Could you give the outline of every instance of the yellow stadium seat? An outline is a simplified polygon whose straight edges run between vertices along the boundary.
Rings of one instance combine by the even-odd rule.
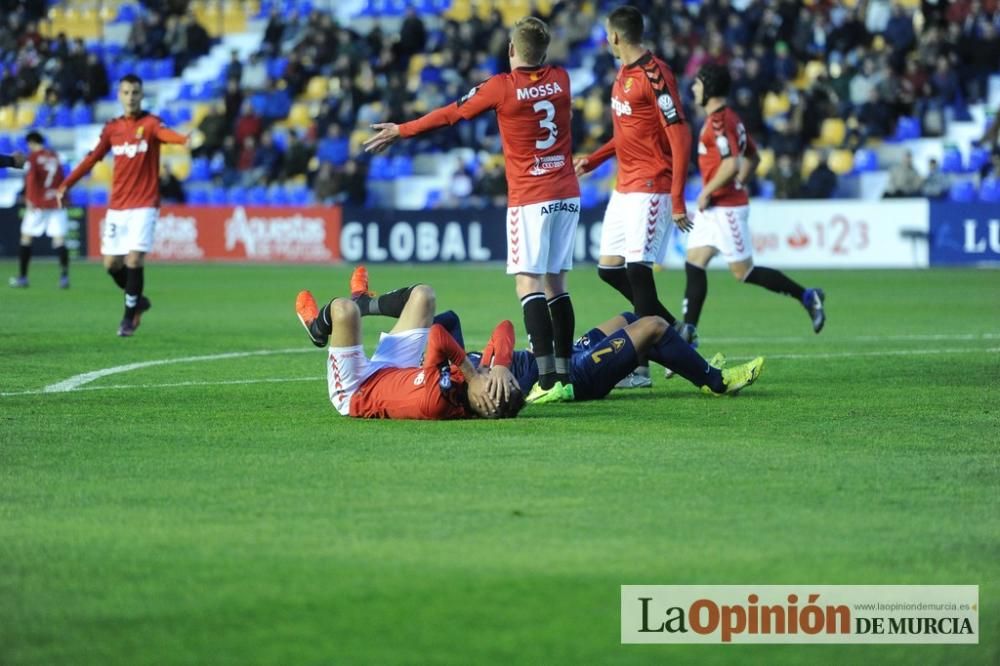
[[[820,163],[823,158],[819,150],[807,149],[803,155],[800,173],[803,178],[807,178]]]
[[[791,106],[790,100],[785,93],[777,94],[773,92],[769,92],[764,96],[763,109],[763,114],[766,119],[771,119],[775,117],[786,113],[790,110]]]
[[[359,153],[362,148],[362,144],[371,136],[371,132],[365,129],[356,129],[350,134],[349,141],[350,152],[353,154]]]
[[[289,126],[300,128],[307,128],[312,122],[312,116],[308,104],[302,103],[295,103],[292,106],[286,122]]]
[[[817,80],[821,76],[826,75],[826,64],[822,61],[814,60],[808,62],[803,69],[803,73],[807,84],[811,84]]]
[[[192,108],[192,125],[197,127],[201,122],[209,113],[211,111],[212,105],[208,103],[195,103]]]
[[[445,16],[450,19],[460,22],[464,22],[470,20],[473,14],[471,0],[453,0],[450,8],[445,12]]]
[[[775,162],[775,156],[773,150],[765,148],[765,149],[758,149],[760,160],[756,170],[756,175],[762,178],[766,177],[773,167]]]
[[[843,145],[846,135],[846,126],[844,120],[840,118],[828,118],[823,121],[820,130],[820,135],[815,142],[815,145],[825,147],[838,147]]]
[[[24,128],[30,127],[34,122],[36,114],[36,109],[34,106],[22,105],[18,107],[15,119],[15,124],[17,127]]]
[[[328,79],[323,76],[314,76],[309,81],[306,87],[305,94],[305,98],[311,100],[322,100],[328,95],[329,91]]]
[[[107,184],[111,182],[113,169],[110,160],[103,160],[96,163],[90,174],[93,183],[103,184]]]
[[[177,178],[182,181],[186,181],[190,175],[191,169],[191,163],[190,159],[174,160],[169,166],[170,172]]]
[[[850,173],[853,168],[853,153],[848,150],[834,150],[830,156],[829,163],[830,169],[839,175],[844,175]]]
[[[64,18],[64,11],[62,7],[55,5],[49,9],[48,15],[49,21],[58,21]]]
[[[412,56],[411,57],[408,68],[408,74],[412,76],[420,74],[426,64],[427,60],[426,55],[419,53]]]
[[[7,106],[0,108],[0,128],[5,129],[15,129],[15,124],[16,112],[14,106]]]

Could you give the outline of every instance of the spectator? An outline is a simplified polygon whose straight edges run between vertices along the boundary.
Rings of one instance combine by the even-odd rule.
[[[185,204],[186,200],[186,196],[182,185],[179,179],[165,166],[161,165],[159,177],[159,191],[161,199],[165,203]]]
[[[265,130],[261,135],[260,142],[255,151],[252,165],[253,171],[252,182],[258,184],[262,183],[271,184],[279,179],[283,165],[284,155],[280,147],[276,145],[271,130]]]
[[[859,129],[864,140],[871,138],[884,138],[892,132],[893,119],[891,111],[888,106],[882,100],[877,88],[869,91],[869,99],[856,112],[854,116],[859,125]]]
[[[335,198],[339,191],[340,187],[340,180],[335,173],[331,163],[322,163],[316,175],[313,185],[313,189],[315,200],[319,203],[331,204],[336,203]]]
[[[444,201],[448,207],[458,207],[460,203],[472,194],[473,190],[473,184],[472,171],[459,160],[457,167],[450,180]]]
[[[423,22],[412,7],[406,10],[406,16],[401,26],[396,49],[397,60],[407,64],[411,56],[424,50],[427,39],[427,33]]]
[[[309,168],[309,164],[313,156],[312,148],[303,142],[295,130],[289,130],[289,144],[285,156],[282,176],[284,180],[307,175]]]
[[[267,67],[260,54],[254,52],[251,56],[249,61],[243,69],[241,77],[240,84],[243,90],[253,92],[264,89],[268,81],[268,76]]]
[[[484,170],[474,184],[474,192],[480,200],[483,206],[506,207],[507,185],[504,170],[501,164],[493,163]]]
[[[791,154],[785,153],[778,156],[776,167],[770,176],[775,188],[775,199],[795,199],[800,197],[802,184],[799,167],[794,161]]]
[[[230,59],[226,66],[225,73],[226,71],[227,84],[230,81],[235,79],[238,85],[242,78],[243,66],[238,49],[231,49],[230,54]]]
[[[285,29],[285,25],[280,10],[274,7],[271,11],[268,22],[265,28],[260,50],[267,55],[275,55],[281,53],[281,45],[283,38]]]
[[[246,100],[243,105],[242,113],[236,121],[235,130],[235,137],[238,144],[242,146],[246,146],[245,139],[248,137],[258,138],[263,130],[263,121],[256,112],[250,100]]]
[[[951,184],[949,176],[941,172],[937,159],[931,158],[928,163],[928,174],[921,185],[920,193],[925,197],[932,199],[942,199],[946,197],[950,189]]]
[[[348,160],[343,169],[342,174],[340,195],[343,203],[352,205],[361,206],[366,205],[367,195],[367,175],[365,169],[354,160]]]
[[[335,124],[330,124],[327,130],[327,135],[318,143],[317,156],[321,163],[329,163],[336,166],[342,166],[349,160],[349,140],[343,134],[339,125]]]
[[[825,152],[818,165],[809,175],[803,189],[803,194],[806,198],[819,199],[827,199],[832,198],[837,188],[838,181],[836,175],[830,168],[828,164],[828,156]]]
[[[214,154],[222,148],[225,138],[230,132],[225,113],[225,104],[221,102],[215,102],[209,111],[198,125],[198,129],[202,133],[203,139],[202,144],[192,152],[195,155],[201,156]]]
[[[991,154],[991,160],[982,167],[979,172],[980,186],[985,182],[1000,180],[1000,148],[994,148]]]
[[[256,159],[255,157],[257,144],[255,136],[249,135],[243,138],[237,159],[236,166],[237,172],[241,175],[241,179],[246,186],[254,183],[254,175],[253,170]]]
[[[227,128],[231,129],[235,127],[237,119],[243,106],[244,96],[237,79],[228,78],[226,84],[224,95],[225,113]]]
[[[104,64],[96,54],[92,53],[87,55],[85,73],[81,90],[83,100],[89,105],[95,104],[98,100],[106,98],[110,92],[110,84],[107,70]]]
[[[912,197],[920,193],[924,180],[914,166],[912,152],[908,150],[903,153],[902,161],[890,169],[888,186],[884,194],[884,198],[905,197]]]

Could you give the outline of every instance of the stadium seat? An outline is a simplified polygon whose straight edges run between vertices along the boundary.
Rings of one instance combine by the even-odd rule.
[[[835,150],[831,152],[829,162],[830,169],[839,175],[845,175],[851,173],[853,169],[853,154],[848,150]]]
[[[17,110],[15,118],[15,123],[18,127],[25,128],[32,126],[35,121],[35,107],[26,105],[20,105]],[[58,112],[62,110],[65,107],[60,107],[57,111],[57,118],[59,117]],[[71,121],[64,124],[67,125],[71,124]]]
[[[758,196],[759,198],[769,200],[774,198],[776,191],[776,187],[773,181],[764,179],[759,181],[759,191]]]
[[[941,169],[943,173],[955,174],[963,172],[962,156],[958,149],[954,147],[947,147],[944,152],[941,165]]]
[[[819,151],[810,149],[807,149],[803,154],[800,174],[803,179],[807,178],[812,172],[819,165],[821,158]]]
[[[905,116],[901,116],[898,120],[894,135],[888,140],[898,142],[919,138],[921,135],[920,119]]]
[[[828,147],[837,147],[842,146],[846,136],[846,126],[844,120],[840,118],[827,118],[822,121],[820,131],[820,135],[813,145]]]
[[[304,206],[309,204],[312,199],[312,193],[306,185],[295,185],[288,188],[289,195],[291,204],[297,206]]]
[[[764,96],[763,111],[764,118],[768,120],[786,113],[790,110],[791,104],[788,96],[783,93],[779,95],[773,92],[769,92]]]
[[[195,85],[191,83],[182,83],[180,90],[179,89],[178,99],[187,101],[191,101],[195,99]]]
[[[291,204],[291,198],[286,188],[279,185],[275,185],[268,189],[268,198],[270,205],[277,206],[286,206]]]
[[[187,193],[187,204],[192,205],[199,205],[204,206],[210,203],[209,195],[208,191],[203,188],[190,188]]]
[[[102,160],[97,162],[92,170],[90,175],[92,182],[96,183],[107,184],[111,182],[113,169],[109,160]]]
[[[92,124],[94,121],[93,114],[90,108],[83,104],[79,104],[73,108],[72,117],[72,121],[74,125],[83,125]]]
[[[0,153],[5,154],[9,154],[15,151],[14,143],[8,135],[4,134],[0,136]]]
[[[172,58],[166,58],[154,61],[154,79],[168,79],[174,77],[174,62]]]
[[[687,180],[684,192],[686,201],[695,201],[699,195],[702,189],[702,184],[700,178],[692,178]]]
[[[968,168],[968,171],[973,172],[978,172],[984,166],[990,162],[991,156],[989,149],[981,146],[973,148],[970,153]]]
[[[223,206],[230,203],[226,189],[222,187],[213,186],[208,189],[209,195],[209,204],[216,206]]]
[[[267,188],[263,186],[254,186],[248,190],[247,201],[248,205],[259,206],[269,205],[270,202]]]
[[[14,106],[5,106],[0,109],[0,128],[5,129],[16,129],[15,124],[16,112]]]
[[[176,125],[176,120],[172,109],[168,108],[164,108],[157,114],[160,118],[163,124],[168,127],[172,127]]]
[[[228,202],[232,205],[237,206],[244,206],[248,204],[249,197],[248,196],[248,192],[246,188],[237,185],[230,188],[227,193]]]
[[[267,63],[267,73],[270,78],[275,79],[281,78],[284,74],[288,64],[288,59],[284,57],[271,58]]]
[[[995,178],[991,178],[983,181],[980,187],[979,196],[979,200],[983,202],[994,203],[1000,203],[1000,180]]]
[[[393,176],[391,162],[389,158],[383,155],[375,155],[371,160],[368,172],[368,179],[376,181],[381,180],[391,180]]]
[[[88,194],[87,190],[81,187],[77,187],[69,191],[69,201],[72,206],[86,206],[88,203]]]
[[[879,169],[877,152],[873,150],[864,148],[860,148],[855,152],[854,159],[854,167],[855,173],[863,173],[876,171]]]
[[[775,163],[775,155],[773,150],[765,148],[758,150],[760,161],[756,170],[756,175],[761,178],[765,178],[769,174]]]
[[[329,92],[329,80],[324,76],[313,76],[308,82],[304,95],[307,100],[317,101],[326,98]]]
[[[191,167],[190,179],[196,182],[209,181],[212,177],[210,169],[210,163],[208,158],[204,157],[197,157],[192,160]]]
[[[133,23],[138,17],[138,6],[131,4],[122,4],[119,8],[115,23]]]
[[[176,107],[175,112],[176,121],[177,125],[183,125],[190,124],[193,119],[193,115],[191,107],[187,105]]]
[[[90,206],[107,206],[109,199],[109,193],[107,189],[103,188],[94,188],[89,191],[87,202]]]
[[[595,169],[594,170],[591,177],[600,180],[610,177],[614,172],[616,161],[613,159],[609,159],[604,162]]]
[[[974,201],[976,197],[976,189],[974,184],[970,181],[960,181],[953,184],[950,190],[949,195],[950,200],[954,202],[967,203]]]
[[[41,127],[48,127],[52,125],[53,115],[50,107],[46,105],[41,105],[37,108],[34,121],[34,125]]]
[[[591,208],[599,206],[602,200],[602,194],[599,186],[595,183],[589,180],[581,183],[581,207],[587,208]]]
[[[392,171],[395,177],[409,176],[413,176],[413,162],[412,157],[405,155],[398,155],[392,158]]]
[[[135,68],[137,76],[145,81],[150,81],[155,79],[156,63],[153,59],[143,59],[138,62]]]
[[[57,127],[70,127],[74,126],[72,109],[65,105],[60,105],[56,110],[53,120],[53,125]]]

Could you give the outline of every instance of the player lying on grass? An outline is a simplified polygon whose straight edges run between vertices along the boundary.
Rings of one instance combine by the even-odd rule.
[[[417,285],[386,294],[376,300],[377,313],[399,318],[389,334],[383,333],[372,357],[365,357],[362,341],[360,298],[371,298],[366,289],[353,292],[353,298],[335,298],[320,310],[310,291],[301,291],[296,298],[296,312],[314,345],[321,347],[329,344],[328,365],[329,398],[340,414],[353,417],[436,420],[470,418],[506,418],[515,416],[524,404],[523,395],[508,369],[514,345],[513,325],[508,321],[501,322],[495,329],[478,368],[473,365],[462,348],[440,324],[434,324],[435,296],[433,289],[426,285]]]
[[[657,316],[639,317],[632,313],[623,313],[592,329],[575,343],[570,361],[570,380],[576,400],[593,400],[605,397],[619,381],[635,369],[641,357],[647,357],[669,368],[709,394],[733,394],[757,380],[765,361],[761,356],[739,366],[723,369],[724,359],[720,353],[710,362],[701,357],[665,320]],[[522,394],[526,394],[538,379],[538,365],[533,353],[525,351],[512,352],[508,363],[506,350],[498,354],[493,335],[490,345],[481,353],[469,353],[471,363],[480,367],[492,365],[491,372],[495,378],[493,389],[495,399],[511,388],[506,371],[508,367]],[[376,298],[369,289],[367,270],[360,265],[351,277],[352,300],[356,301],[362,313],[399,316],[393,313],[407,310],[408,302],[423,285],[390,292]],[[448,311],[433,317],[433,321],[447,330],[451,338],[464,348],[464,339],[459,318],[454,312]],[[312,341],[319,346],[325,345],[324,335],[307,324]],[[299,313],[304,324],[311,319]],[[531,404],[543,404],[551,400],[540,400]],[[499,358],[505,368],[497,368]]]

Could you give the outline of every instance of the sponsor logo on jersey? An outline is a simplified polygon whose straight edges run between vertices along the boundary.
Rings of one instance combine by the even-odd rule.
[[[114,156],[124,156],[130,158],[134,158],[137,154],[148,152],[149,147],[147,141],[142,140],[137,143],[127,143],[112,146],[111,151]]]
[[[466,102],[474,96],[478,91],[481,85],[481,84],[473,87],[463,96],[458,100],[457,105],[460,106]]]
[[[657,97],[657,103],[661,111],[669,123],[677,122],[680,118],[674,102],[669,92],[665,92]]]
[[[632,107],[628,101],[621,101],[616,97],[612,97],[611,104],[613,110],[617,116],[628,115],[632,115]]]
[[[551,82],[525,88],[517,88],[516,95],[518,101],[541,98],[551,96],[563,92],[563,90],[557,82]]]
[[[562,155],[554,155],[552,156],[542,156],[544,157],[535,156],[534,163],[528,174],[536,176],[543,175],[549,172],[563,168],[567,162],[567,158]]]
[[[577,213],[580,209],[579,205],[573,202],[562,201],[558,201],[548,205],[542,206],[539,214],[544,215],[557,212],[564,212]]]

